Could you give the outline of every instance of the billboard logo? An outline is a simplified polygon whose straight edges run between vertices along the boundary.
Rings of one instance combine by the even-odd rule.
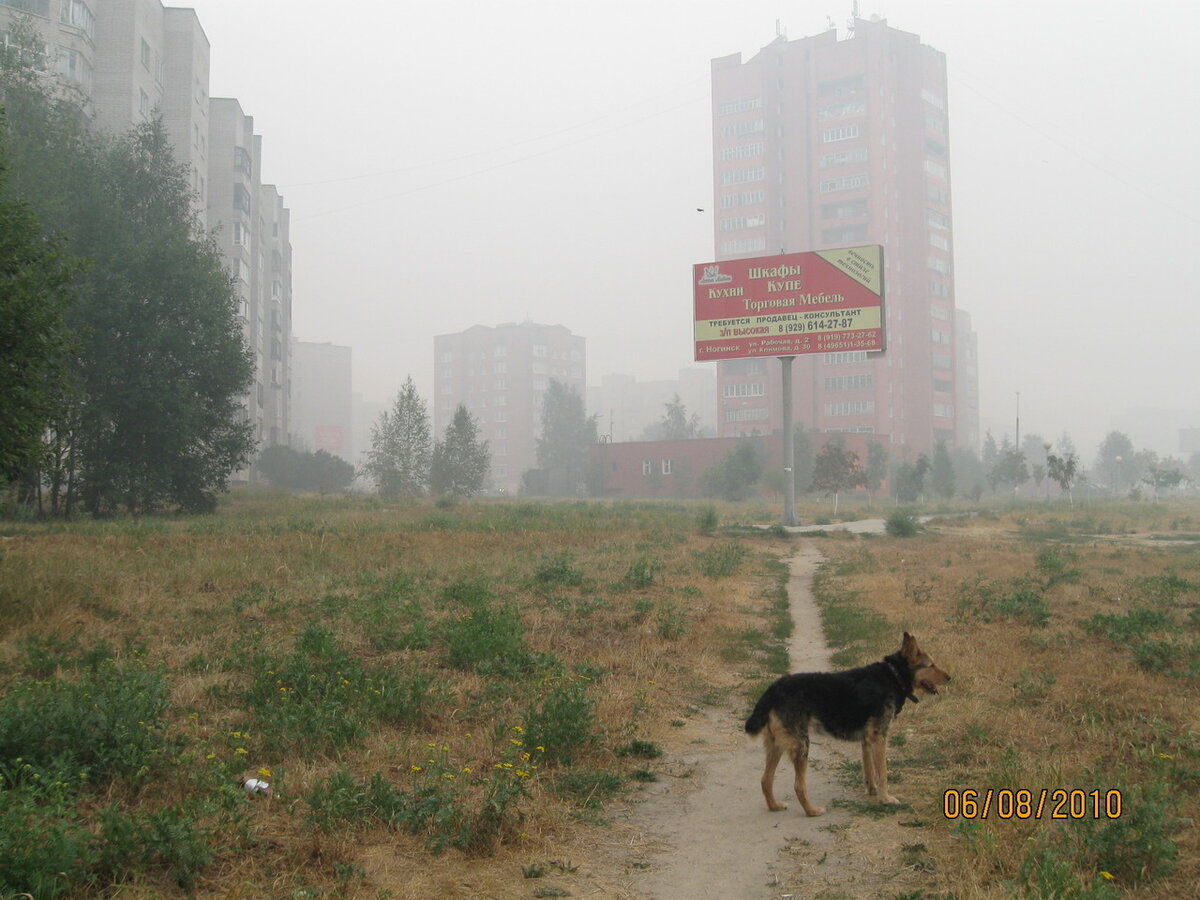
[[[714,264],[705,266],[703,276],[698,283],[701,285],[705,285],[725,283],[732,281],[732,276],[720,273],[719,265]]]

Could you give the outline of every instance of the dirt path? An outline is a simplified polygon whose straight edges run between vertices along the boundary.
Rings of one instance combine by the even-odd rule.
[[[721,898],[725,900],[777,900],[797,895],[796,868],[805,856],[824,861],[835,852],[836,833],[849,825],[848,812],[833,808],[818,818],[805,817],[791,791],[790,767],[781,764],[776,777],[776,796],[791,798],[787,812],[768,813],[758,784],[764,759],[761,743],[747,738],[735,710],[707,710],[689,725],[697,734],[694,752],[670,762],[668,775],[641,796],[645,799],[631,814],[631,823],[647,835],[649,843],[635,850],[628,883],[632,896],[666,900]],[[806,541],[792,558],[788,593],[795,627],[790,653],[792,671],[826,670],[831,666],[811,588],[812,576],[821,558],[817,550]],[[808,780],[811,797],[824,806],[845,791],[834,779],[834,769],[853,747],[819,737],[813,739]]]

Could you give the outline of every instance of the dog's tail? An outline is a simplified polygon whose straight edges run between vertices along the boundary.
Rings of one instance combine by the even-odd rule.
[[[773,684],[761,696],[745,723],[745,731],[752,736],[759,734],[768,723],[769,715],[774,704],[775,696],[775,685]]]

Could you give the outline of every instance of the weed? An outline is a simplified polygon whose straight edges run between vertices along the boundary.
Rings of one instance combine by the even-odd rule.
[[[662,748],[652,742],[636,739],[618,748],[613,752],[622,757],[633,757],[645,759],[656,759],[663,755]]]
[[[657,616],[657,635],[664,640],[677,640],[683,636],[687,627],[687,615],[685,610],[677,604],[666,602],[660,606]]]
[[[534,578],[535,582],[542,585],[575,586],[581,585],[583,581],[583,574],[582,570],[572,565],[572,556],[567,552],[563,551],[543,556],[535,567]]]
[[[628,568],[623,580],[623,585],[629,588],[638,589],[646,589],[653,585],[660,566],[642,555],[636,559]]]
[[[705,550],[698,554],[701,572],[706,576],[714,579],[728,577],[734,574],[738,571],[747,552],[745,546],[739,542],[729,542],[715,543]]]
[[[719,521],[717,511],[715,507],[711,505],[706,505],[700,509],[696,517],[696,527],[701,533],[708,534],[714,533],[717,529]]]
[[[572,797],[581,807],[589,809],[597,809],[602,807],[605,801],[613,797],[620,791],[623,781],[620,776],[609,772],[574,769],[557,776],[553,783],[555,790],[562,794]]]
[[[445,592],[448,599],[457,599],[466,604],[469,609],[465,614],[447,622],[444,628],[444,636],[451,666],[461,669],[473,669],[481,674],[495,673],[511,677],[529,669],[534,661],[526,646],[519,611],[515,605],[509,604],[493,607],[490,595],[481,583],[460,583]]]
[[[570,765],[576,752],[593,740],[592,729],[595,721],[594,702],[587,694],[586,682],[576,678],[558,680],[536,703],[527,708],[524,718],[525,742],[542,753],[547,764]]]

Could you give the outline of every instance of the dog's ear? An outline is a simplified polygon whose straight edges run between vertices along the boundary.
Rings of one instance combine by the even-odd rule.
[[[903,640],[901,650],[901,654],[908,662],[915,663],[919,660],[920,652],[915,637],[906,631],[903,633]]]

